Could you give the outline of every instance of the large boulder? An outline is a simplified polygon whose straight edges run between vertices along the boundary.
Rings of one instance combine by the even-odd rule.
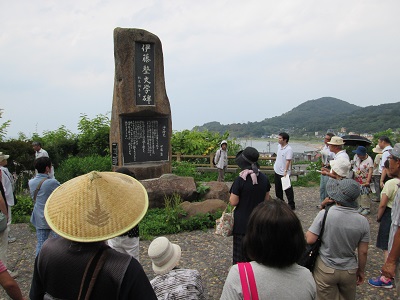
[[[229,199],[229,190],[226,184],[227,183],[214,181],[210,182],[206,182],[202,184],[209,187],[209,189],[205,195],[204,195],[203,199],[219,199],[224,201],[228,201]]]
[[[182,203],[181,204],[182,209],[187,213],[186,217],[190,217],[194,216],[198,214],[214,213],[218,211],[222,211],[226,208],[227,204],[227,203],[219,199],[210,199],[200,202],[190,202],[186,201]]]
[[[165,197],[172,197],[175,195],[179,195],[183,201],[192,201],[197,199],[197,193],[195,181],[192,177],[182,177],[172,174],[165,174],[158,178],[143,180],[140,181],[143,185],[147,191],[149,199],[149,208],[161,208],[165,207]]]

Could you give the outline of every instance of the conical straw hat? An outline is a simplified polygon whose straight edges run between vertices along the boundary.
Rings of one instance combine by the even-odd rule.
[[[93,242],[106,240],[122,234],[134,227],[144,216],[148,208],[148,196],[146,190],[140,182],[129,176],[121,173],[111,172],[90,172],[90,173],[77,177],[66,182],[60,186],[51,194],[46,203],[45,210],[45,217],[51,229],[61,236],[69,240],[80,242]]]

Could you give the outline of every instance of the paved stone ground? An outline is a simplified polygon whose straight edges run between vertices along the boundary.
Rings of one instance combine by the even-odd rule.
[[[178,244],[182,247],[182,257],[180,266],[184,268],[191,268],[199,270],[202,275],[209,299],[219,299],[227,273],[231,265],[232,245],[232,238],[224,238],[214,235],[213,230],[182,233],[168,236],[171,241]],[[23,292],[27,296],[29,291],[34,260],[36,238],[34,232],[28,224],[12,224],[11,234],[16,237],[17,241],[9,245],[8,257],[10,269],[19,271],[18,282]],[[319,200],[319,188],[313,188],[295,187],[296,213],[302,222],[305,232],[311,224],[318,211],[315,207]],[[375,220],[378,203],[372,203],[372,215],[367,216],[370,223],[372,240],[369,247],[368,259],[366,271],[366,279],[378,275],[383,261],[382,252],[375,247],[378,224]],[[394,288],[390,290],[374,288],[365,283],[357,288],[357,299],[396,299],[397,295]],[[150,241],[140,241],[141,253],[141,262],[147,275],[150,279],[154,277],[150,261],[147,257],[147,251]],[[6,299],[5,292],[0,290],[0,299]]]

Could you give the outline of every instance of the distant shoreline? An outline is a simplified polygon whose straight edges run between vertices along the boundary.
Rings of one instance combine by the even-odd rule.
[[[241,147],[246,147],[250,146],[256,148],[260,152],[266,153],[271,152],[275,152],[277,148],[278,143],[277,139],[264,139],[260,138],[256,139],[241,139],[237,138],[236,140],[243,146]],[[292,145],[293,151],[297,153],[302,153],[312,151],[318,151],[322,148],[323,144],[322,139],[320,144],[317,139],[309,141],[302,140],[290,139],[289,145]]]

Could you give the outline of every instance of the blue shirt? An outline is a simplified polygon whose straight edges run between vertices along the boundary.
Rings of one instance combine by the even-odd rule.
[[[45,178],[47,178],[42,184],[37,194],[37,195],[30,221],[34,225],[36,229],[50,229],[44,216],[44,208],[47,200],[50,195],[60,184],[56,179],[50,179],[48,175],[42,173],[38,173],[33,179],[29,180],[29,184],[30,194],[33,200],[35,191],[40,182]]]

